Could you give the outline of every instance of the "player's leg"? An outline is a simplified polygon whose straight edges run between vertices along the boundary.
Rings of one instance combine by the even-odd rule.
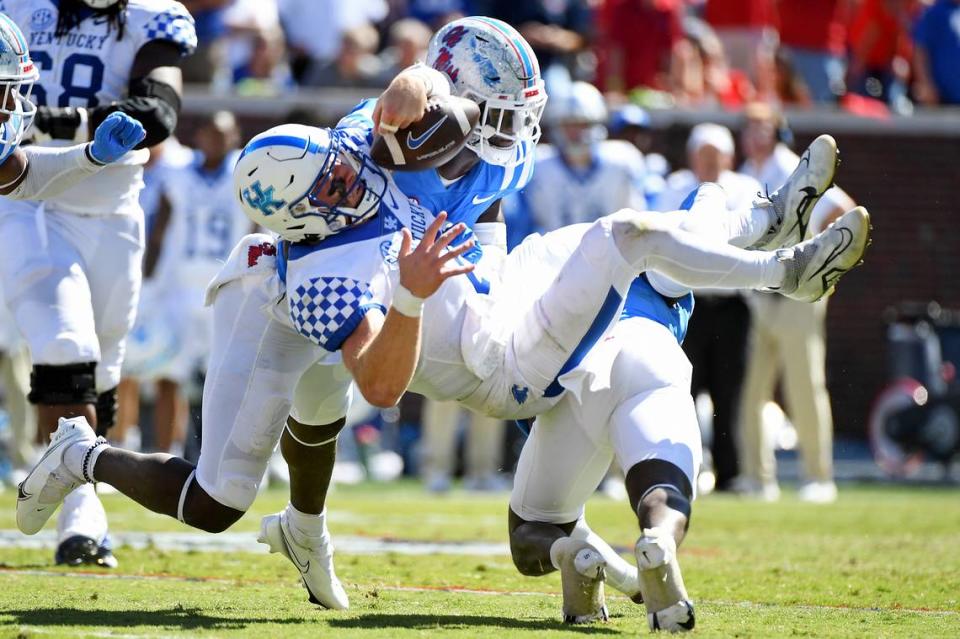
[[[315,364],[306,371],[296,385],[292,410],[280,439],[280,449],[290,471],[290,502],[283,511],[262,518],[259,541],[268,545],[271,551],[283,554],[296,566],[307,588],[310,602],[329,608],[347,609],[349,600],[335,572],[333,561],[334,549],[326,522],[326,501],[336,456],[337,437],[344,426],[352,395],[352,379],[342,364],[330,365]]]
[[[169,378],[163,378],[156,381],[156,396],[154,412],[155,449],[162,452],[171,452],[173,444],[182,444],[184,439],[187,416],[187,404],[180,382]]]
[[[615,384],[629,387],[632,383],[631,374],[656,380],[617,406],[610,418],[610,440],[626,476],[626,485],[631,506],[638,519],[642,533],[635,547],[641,590],[652,629],[686,630],[693,627],[693,610],[683,582],[675,551],[683,539],[689,524],[695,481],[702,458],[699,428],[689,388],[690,367],[677,343],[663,328],[648,320],[629,320],[618,325],[617,338],[622,340],[625,352],[618,360],[611,374]]]
[[[457,428],[463,409],[454,402],[442,402],[426,398],[424,402],[422,416],[421,444],[422,458],[422,475],[425,486],[428,491],[439,493],[448,491],[451,487],[456,455]]]
[[[638,597],[639,589],[636,569],[625,561],[604,541],[589,528],[583,516],[584,505],[605,476],[612,458],[612,449],[603,442],[595,442],[593,436],[605,439],[606,433],[602,427],[589,434],[582,424],[585,417],[583,406],[569,393],[552,409],[539,417],[521,451],[511,495],[509,523],[511,551],[515,565],[523,575],[538,576],[560,569],[563,574],[566,611],[581,609],[575,616],[591,617],[590,610],[599,613],[591,598],[578,596],[577,592],[593,593],[597,587],[598,573],[612,586],[631,597]],[[606,401],[598,401],[586,418],[605,420],[613,406]]]
[[[192,526],[212,532],[220,532],[234,523],[252,503],[292,402],[292,388],[318,354],[292,330],[261,312],[273,299],[260,278],[252,276],[235,279],[219,289],[214,306],[214,320],[217,327],[204,394],[203,441],[198,466],[166,454],[145,455],[110,446],[97,438],[84,420],[63,421],[45,459],[23,483],[30,497],[18,503],[18,525],[29,534],[37,531],[70,487],[95,480],[105,481],[150,510],[172,516]]]

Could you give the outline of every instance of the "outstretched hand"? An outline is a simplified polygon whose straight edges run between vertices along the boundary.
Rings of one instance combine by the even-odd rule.
[[[145,138],[146,134],[144,127],[139,121],[122,112],[113,112],[96,128],[89,152],[94,160],[102,164],[108,164],[114,162],[131,150]]]
[[[428,228],[418,246],[411,250],[412,236],[407,228],[403,228],[398,261],[400,274],[400,284],[410,291],[416,297],[427,298],[437,291],[446,280],[455,276],[470,272],[474,269],[474,264],[462,264],[454,260],[474,247],[474,240],[469,240],[445,252],[450,243],[466,229],[465,223],[455,225],[437,237],[448,215],[442,211]]]

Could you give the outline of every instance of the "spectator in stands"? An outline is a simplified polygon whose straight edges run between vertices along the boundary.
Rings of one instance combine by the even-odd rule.
[[[388,8],[386,0],[278,0],[278,8],[287,43],[291,69],[295,80],[300,83],[309,75],[334,60],[341,48],[341,41],[345,32],[360,26],[376,23],[386,17]]]
[[[603,0],[597,13],[597,34],[595,46],[598,58],[597,85],[606,92],[629,92],[640,87],[664,89],[668,86],[667,76],[673,47],[683,36],[682,21],[684,10],[683,0]]]
[[[781,47],[773,51],[758,50],[755,69],[756,89],[756,100],[772,104],[795,107],[808,108],[814,104],[806,83],[794,66],[790,54]]]
[[[578,54],[586,50],[593,33],[592,15],[587,0],[525,0],[521,2],[514,0],[474,0],[474,8],[480,14],[500,19],[516,27],[533,48],[543,73],[555,63],[563,64],[573,71],[575,77],[579,75],[577,69],[592,71],[592,62],[586,63],[577,59]]]
[[[380,60],[375,54],[378,47],[379,37],[375,28],[370,24],[361,24],[343,33],[341,40],[341,47],[334,60],[326,64],[313,67],[304,79],[304,85],[323,87],[385,87],[387,83]]]
[[[835,103],[839,96],[845,95],[846,51],[847,38],[846,27],[850,0],[779,0],[778,4],[781,45],[786,48],[796,68],[807,84],[813,101],[819,103]]]
[[[689,17],[684,20],[684,37],[674,45],[670,71],[670,90],[677,105],[695,108],[715,108],[736,109],[752,98],[754,90],[745,72],[728,68],[722,44],[708,24],[696,18]]]
[[[217,70],[224,64],[224,44],[223,39],[227,34],[228,30],[224,20],[224,13],[233,0],[182,0],[182,4],[188,9],[195,21],[198,45],[194,54],[184,59],[181,65],[184,83],[210,84]]]
[[[752,314],[749,358],[743,393],[740,460],[743,473],[736,486],[742,493],[769,501],[779,499],[774,451],[775,446],[762,422],[763,407],[772,399],[777,380],[781,378],[789,415],[797,431],[806,481],[801,487],[799,495],[802,500],[821,503],[834,501],[837,497],[832,468],[832,416],[825,376],[825,329],[826,299],[810,304],[796,302],[772,293],[752,293],[750,298]],[[797,166],[799,158],[788,146],[792,137],[782,116],[766,104],[748,105],[741,139],[745,162],[740,171],[767,186],[782,183]],[[817,233],[855,205],[849,196],[836,186],[824,194],[811,213],[809,234]]]
[[[697,290],[696,295],[696,310],[691,319],[683,348],[693,366],[692,391],[695,395],[702,391],[708,393],[714,405],[713,434],[711,446],[717,490],[730,490],[739,470],[737,454],[737,421],[746,362],[746,351],[750,314],[742,296],[737,292]],[[687,143],[689,168],[675,172],[668,177],[666,189],[659,199],[656,209],[663,211],[677,210],[688,194],[703,181],[718,182],[726,192],[728,209],[749,208],[761,187],[754,179],[733,172],[735,150],[733,136],[727,128],[711,123],[703,123],[693,128]]]
[[[229,30],[226,58],[227,64],[224,75],[223,85],[232,85],[239,94],[276,94],[293,83],[289,70],[283,61],[285,49],[276,0],[235,0],[234,4],[225,13],[224,20]]]
[[[913,15],[918,7],[918,0],[865,0],[854,10],[849,29],[850,51],[847,87],[850,91],[885,101],[898,111],[909,110],[909,104],[906,94],[910,71],[909,62],[912,56],[912,43],[909,30]]]
[[[924,11],[917,22],[914,32],[914,96],[920,103],[930,106],[940,104],[960,104],[960,0],[938,0]]]
[[[509,489],[509,483],[499,474],[504,442],[504,422],[464,409],[454,402],[439,402],[425,399],[422,418],[422,474],[427,491],[438,493],[447,492],[452,486],[452,481],[457,459],[457,438],[461,416],[466,416],[468,420],[464,440],[464,488],[468,490],[485,491],[501,491]]]
[[[776,31],[776,9],[774,0],[706,0],[704,18],[714,29],[726,52],[730,67],[744,71],[752,75],[758,49],[763,48],[769,51],[775,48],[778,37]]]
[[[395,4],[406,4],[403,15],[419,20],[429,26],[432,30],[436,30],[445,24],[466,15],[476,15],[481,13],[474,9],[472,0],[409,0],[405,3],[400,0]]]
[[[406,18],[395,22],[389,27],[388,46],[380,56],[382,71],[386,85],[397,73],[415,63],[424,59],[426,50],[432,35],[431,29],[424,23],[419,20],[411,18]]]

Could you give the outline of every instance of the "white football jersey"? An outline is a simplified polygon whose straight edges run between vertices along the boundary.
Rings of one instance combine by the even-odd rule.
[[[232,171],[239,155],[238,151],[227,155],[219,168],[211,173],[203,170],[203,155],[196,151],[191,162],[184,166],[163,168],[159,177],[161,191],[170,204],[170,219],[164,236],[157,276],[159,284],[175,290],[192,289],[199,303],[203,290],[224,264],[235,244],[251,230],[251,223],[241,208],[234,188]]]
[[[93,107],[126,97],[133,62],[136,54],[149,41],[162,40],[174,43],[185,56],[193,52],[197,42],[193,19],[183,5],[173,0],[130,0],[127,7],[123,38],[118,41],[116,30],[109,31],[108,21],[86,18],[63,38],[55,38],[59,3],[55,0],[0,0],[0,12],[6,13],[24,32],[31,57],[41,75],[33,88],[32,99],[39,106],[55,106]],[[142,149],[130,153],[93,176],[47,202],[48,207],[81,214],[103,214],[126,213],[136,209],[139,190],[142,186],[142,166],[148,158],[148,150]],[[61,146],[73,143],[65,140],[56,140],[46,144]]]
[[[592,222],[619,209],[627,207],[642,210],[647,209],[643,191],[645,168],[642,154],[630,144],[622,141],[604,141],[597,145],[593,165],[582,171],[573,169],[566,164],[557,149],[543,144],[537,148],[536,170],[523,195],[536,227],[548,231],[575,223]]]
[[[297,331],[327,351],[336,352],[372,308],[387,313],[399,281],[398,256],[403,226],[409,229],[416,245],[435,216],[415,202],[406,198],[390,180],[378,215],[369,221],[315,243],[280,244],[278,261],[281,278],[285,283],[290,322]],[[481,382],[465,365],[461,345],[461,334],[469,298],[490,290],[490,281],[485,276],[479,245],[457,259],[478,263],[476,271],[448,279],[425,303],[422,328],[422,354],[411,389],[441,399],[456,399],[474,390]],[[473,238],[468,229],[457,242]]]

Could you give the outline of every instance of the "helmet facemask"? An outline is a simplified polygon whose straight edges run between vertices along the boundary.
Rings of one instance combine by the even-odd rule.
[[[317,226],[317,220],[312,221],[310,233],[320,239],[364,222],[376,215],[383,197],[388,187],[387,179],[383,171],[362,154],[356,154],[342,145],[338,140],[334,140],[329,153],[311,188],[298,200],[290,204],[288,209],[293,220],[311,217],[318,217],[328,232],[313,233]],[[356,200],[355,206],[348,206],[352,200]]]
[[[0,106],[0,114],[2,114],[3,124],[0,128],[0,144],[5,148],[10,145],[18,145],[26,132],[32,124],[38,108],[29,100],[36,77],[29,77],[29,79],[17,81],[0,78],[0,85],[3,91]]]
[[[537,143],[542,133],[540,123],[546,101],[546,93],[542,89],[531,99],[518,100],[506,95],[484,96],[468,93],[464,96],[477,102],[481,107],[481,118],[467,142],[467,147],[474,151],[484,161],[501,166],[515,166],[523,162],[526,156],[523,147],[523,143],[531,147]]]

